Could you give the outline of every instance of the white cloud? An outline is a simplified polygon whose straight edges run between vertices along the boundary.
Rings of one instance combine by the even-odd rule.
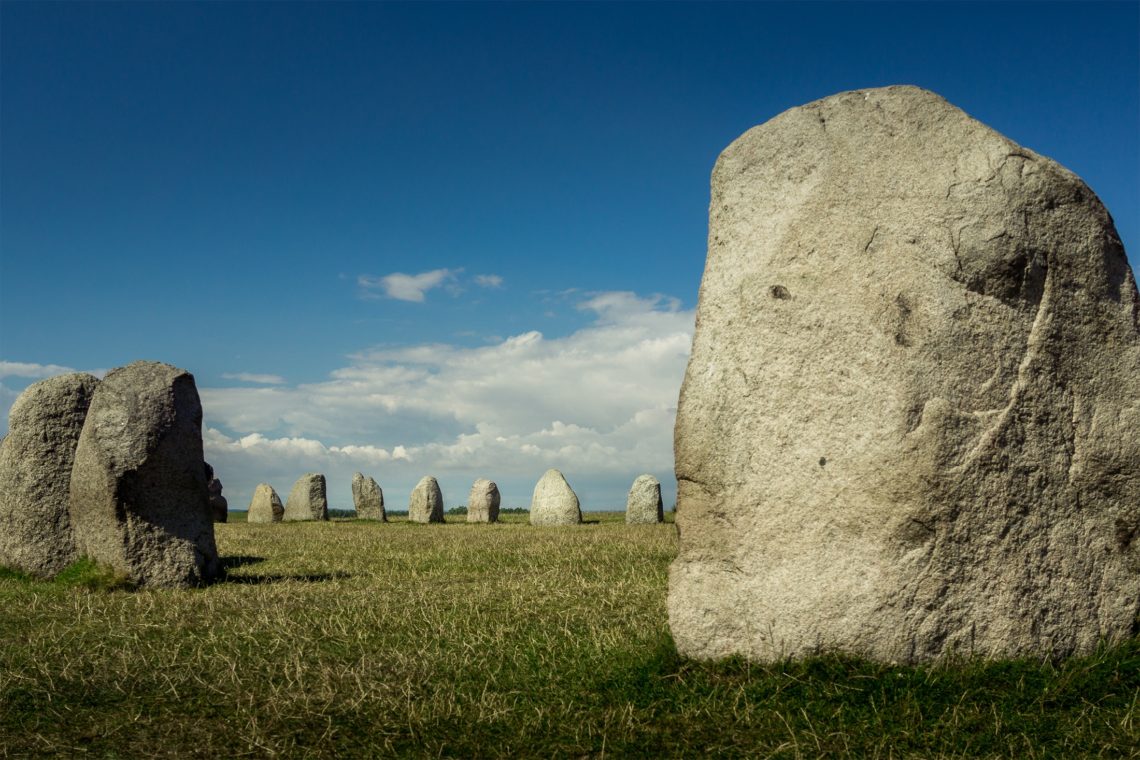
[[[495,274],[481,274],[475,276],[474,280],[477,285],[488,288],[501,288],[504,279],[500,276]]]
[[[326,473],[333,506],[349,507],[348,484],[355,469],[374,475],[385,489],[391,508],[400,508],[418,478],[429,473],[440,479],[448,504],[464,503],[472,479],[485,476],[498,481],[507,506],[527,506],[536,479],[550,466],[564,471],[587,508],[621,508],[630,482],[643,471],[658,475],[667,493],[672,493],[672,431],[677,397],[691,342],[694,312],[665,297],[642,298],[632,293],[600,293],[579,305],[596,316],[592,324],[566,337],[551,339],[531,330],[481,348],[431,344],[369,349],[350,356],[350,364],[331,373],[327,381],[294,387],[201,389],[207,425],[206,450],[234,505],[244,506],[257,483],[265,480],[286,493],[293,480],[306,471]]]
[[[0,378],[13,377],[36,379],[43,379],[62,374],[77,372],[69,367],[51,364],[46,365],[34,363],[0,361]]]
[[[449,269],[443,268],[412,275],[397,272],[382,277],[358,276],[358,283],[365,297],[377,297],[376,290],[382,291],[383,295],[393,299],[414,302],[423,302],[427,291],[453,281],[463,269]]]
[[[223,378],[259,384],[276,385],[280,385],[285,384],[285,380],[282,376],[267,374],[259,374],[242,372],[240,373],[226,373],[222,375]]]

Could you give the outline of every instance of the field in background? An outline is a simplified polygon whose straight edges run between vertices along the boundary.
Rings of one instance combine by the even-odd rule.
[[[216,527],[229,578],[208,588],[182,591],[119,591],[81,574],[48,584],[0,573],[0,757],[48,756],[157,757],[535,756],[1015,757],[1140,757],[1140,645],[1135,641],[1091,657],[1063,662],[969,663],[929,668],[896,668],[836,656],[763,667],[736,661],[714,664],[689,663],[676,655],[666,626],[666,569],[677,551],[674,526],[625,526],[619,513],[587,513],[597,523],[567,528],[532,528],[524,515],[508,515],[503,525],[467,525],[460,517],[443,526],[354,521],[257,525],[236,521]]]

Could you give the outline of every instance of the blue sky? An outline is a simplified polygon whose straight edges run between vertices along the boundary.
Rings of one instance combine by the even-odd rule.
[[[642,471],[658,475],[672,504],[672,415],[686,358],[705,251],[709,174],[718,152],[741,133],[789,108],[844,90],[905,83],[931,88],[988,125],[1080,174],[1112,212],[1134,268],[1140,248],[1140,3],[387,4],[383,3],[5,3],[0,4],[0,413],[29,382],[67,368],[99,371],[142,358],[167,361],[194,372],[204,401],[207,450],[233,507],[244,508],[257,482],[268,481],[282,494],[306,470],[327,473],[333,506],[347,506],[353,470],[376,476],[391,508],[402,508],[419,476],[436,474],[449,505],[463,503],[475,477],[496,479],[508,505],[524,505],[546,466],[562,468],[587,509],[622,507],[629,484]]]

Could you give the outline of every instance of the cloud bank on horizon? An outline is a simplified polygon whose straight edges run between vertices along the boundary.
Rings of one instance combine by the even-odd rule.
[[[694,311],[682,309],[679,300],[660,295],[641,296],[631,292],[604,292],[581,296],[576,308],[590,319],[586,326],[563,337],[549,338],[534,329],[479,347],[432,343],[361,348],[322,382],[291,385],[285,377],[246,371],[225,372],[224,377],[259,387],[199,387],[205,417],[203,432],[206,456],[220,476],[232,508],[245,508],[258,482],[269,482],[285,498],[294,480],[307,471],[323,472],[328,479],[331,507],[351,508],[349,482],[357,470],[375,477],[385,490],[388,509],[401,509],[418,478],[430,473],[440,480],[448,507],[464,503],[472,480],[483,476],[498,482],[506,506],[528,506],[533,484],[551,466],[565,473],[587,509],[624,509],[624,491],[638,474],[649,472],[660,478],[668,504],[674,497],[672,434],[677,396],[691,345]],[[0,361],[0,377],[38,379],[73,370],[67,366]],[[5,414],[19,392],[0,383],[0,402]],[[438,271],[408,277],[420,284],[431,282]]]

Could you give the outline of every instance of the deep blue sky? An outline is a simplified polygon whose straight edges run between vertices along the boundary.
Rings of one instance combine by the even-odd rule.
[[[719,151],[742,132],[788,108],[840,91],[901,83],[931,88],[988,125],[1079,173],[1110,208],[1135,267],[1140,246],[1140,53],[1139,3],[858,3],[738,4],[0,3],[0,361],[102,369],[145,356],[191,368],[202,388],[243,385],[226,374],[270,374],[288,386],[322,382],[368,347],[437,344],[475,348],[536,329],[549,339],[568,337],[596,322],[598,311],[579,308],[582,299],[609,290],[674,297],[680,310],[693,308],[705,253],[709,173]],[[417,304],[362,290],[358,278],[449,269],[447,280]],[[473,283],[480,273],[503,278],[497,289]],[[7,380],[9,391],[30,380]]]

